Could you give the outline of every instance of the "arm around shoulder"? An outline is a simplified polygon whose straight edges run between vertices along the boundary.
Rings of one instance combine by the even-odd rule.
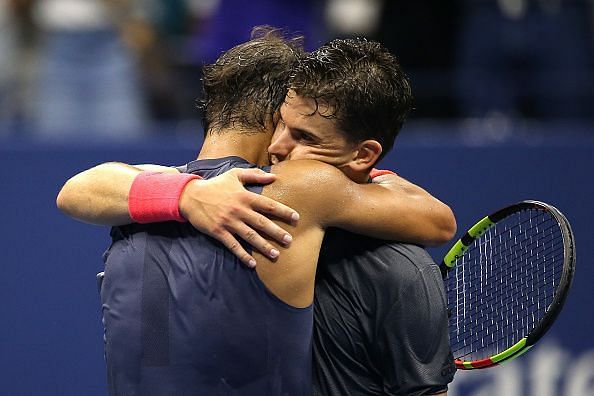
[[[315,161],[290,161],[277,168],[287,173],[294,190],[293,196],[300,196],[301,203],[292,203],[296,208],[303,205],[308,206],[323,227],[334,226],[350,231],[382,239],[413,243],[426,246],[432,246],[444,243],[453,237],[456,227],[455,219],[450,208],[419,187],[399,177],[396,185],[387,186],[376,183],[357,184],[349,179],[337,168]],[[303,215],[305,209],[299,209]]]
[[[132,223],[128,210],[128,195],[132,184],[135,178],[143,169],[125,164],[114,162],[107,162],[79,173],[68,180],[61,189],[55,201],[59,209],[66,214],[78,220],[92,224],[105,225],[120,225]],[[171,172],[172,168],[164,167],[158,167]],[[155,170],[154,165],[150,170]]]
[[[457,229],[456,219],[450,207],[419,186],[397,175],[383,175],[373,179],[373,182],[392,191],[392,200],[398,204],[399,210],[395,215],[399,218],[404,232],[408,233],[406,238],[401,240],[425,246],[438,246],[448,242],[454,237]]]

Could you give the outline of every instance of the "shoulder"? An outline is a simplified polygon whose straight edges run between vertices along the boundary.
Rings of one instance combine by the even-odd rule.
[[[332,289],[331,294],[335,294],[338,289],[348,291],[346,295],[367,303],[377,305],[375,311],[379,317],[384,317],[390,310],[401,303],[406,304],[408,293],[417,288],[425,288],[427,283],[432,288],[436,287],[434,282],[428,278],[435,278],[437,268],[428,253],[418,246],[400,243],[392,243],[351,233],[336,229],[331,229],[326,235],[322,251],[320,255],[318,275],[316,279],[316,288],[323,291]]]
[[[312,208],[329,207],[332,201],[349,193],[354,182],[349,179],[337,168],[328,164],[312,160],[290,160],[272,167],[271,172],[277,175],[276,181],[264,189],[265,195],[278,200],[286,204],[300,206],[304,208]]]
[[[402,303],[406,303],[409,293],[416,293],[417,290],[422,289],[426,291],[429,287],[432,290],[436,289],[441,282],[441,274],[438,267],[427,251],[423,248],[415,245],[402,243],[388,243],[377,248],[370,254],[381,263],[382,271],[382,284],[389,283],[396,299]]]
[[[364,248],[351,255],[353,249],[348,246],[351,242],[347,240],[340,249],[347,252],[341,268],[338,272],[344,271],[357,276],[347,276],[347,278],[357,278],[352,286],[377,300],[379,317],[390,316],[390,312],[394,311],[398,312],[406,305],[414,306],[429,301],[436,296],[441,296],[441,275],[438,268],[426,250],[418,246],[401,243],[382,243],[372,239],[363,239],[358,248]],[[413,303],[410,296],[421,294]]]
[[[390,289],[394,292],[393,297],[395,297],[386,316],[386,321],[400,322],[404,317],[416,318],[422,323],[430,323],[439,322],[446,308],[445,290],[440,270],[426,250],[417,246],[408,244],[394,244],[384,246],[389,249],[377,253],[386,254],[386,258],[392,257],[385,276],[386,281],[390,283]]]
[[[409,285],[419,281],[422,273],[430,269],[435,263],[427,251],[423,248],[415,245],[397,242],[389,242],[343,231],[333,229],[326,237],[324,241],[324,248],[321,255],[321,260],[330,263],[340,263],[344,269],[351,268],[363,277],[373,278],[372,287],[381,289],[385,284],[396,285]],[[392,286],[390,290],[397,291]]]
[[[271,172],[277,174],[278,181],[286,183],[301,183],[305,184],[309,183],[334,182],[344,182],[349,180],[346,177],[338,168],[323,162],[312,160],[292,160],[283,162],[271,167]]]
[[[381,249],[385,249],[386,254],[393,256],[398,262],[398,264],[405,264],[410,266],[416,272],[421,272],[429,265],[435,265],[435,262],[425,248],[416,245],[405,243],[389,243],[384,245]]]

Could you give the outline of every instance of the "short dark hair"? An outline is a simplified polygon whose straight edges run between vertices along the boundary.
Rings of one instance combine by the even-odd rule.
[[[294,69],[288,85],[297,95],[315,100],[319,108],[320,101],[331,108],[319,114],[325,117],[335,119],[338,127],[349,141],[357,142],[369,139],[377,140],[383,147],[382,157],[392,148],[396,137],[412,108],[413,97],[410,84],[396,57],[379,43],[359,38],[354,39],[334,39],[310,54],[305,54]]]
[[[302,37],[286,38],[282,30],[269,26],[260,26],[253,29],[250,41],[238,45],[225,52],[212,64],[204,67],[203,78],[204,97],[198,104],[203,111],[203,126],[206,133],[232,127],[248,132],[256,132],[265,131],[267,126],[271,125],[275,113],[285,98],[290,71],[302,52]]]

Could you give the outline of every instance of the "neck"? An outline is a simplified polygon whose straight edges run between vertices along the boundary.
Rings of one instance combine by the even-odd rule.
[[[369,170],[365,171],[357,171],[352,169],[348,167],[342,167],[344,168],[339,167],[344,174],[350,179],[356,183],[361,184],[367,183],[369,179],[370,172]]]
[[[231,156],[237,156],[257,165],[262,166],[269,165],[267,149],[271,139],[271,133],[259,132],[250,133],[231,129],[227,129],[216,132],[208,131],[197,159],[213,159]]]

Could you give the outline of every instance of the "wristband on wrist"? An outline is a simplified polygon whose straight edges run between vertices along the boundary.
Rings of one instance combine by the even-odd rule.
[[[185,222],[179,211],[179,202],[181,194],[187,183],[194,179],[203,179],[198,175],[183,173],[175,173],[141,172],[135,178],[129,191],[128,208],[130,216],[135,222],[143,224],[157,222],[172,221]]]
[[[373,168],[370,173],[370,178],[373,179],[379,176],[386,175],[396,175],[396,173],[390,170],[384,170]]]

